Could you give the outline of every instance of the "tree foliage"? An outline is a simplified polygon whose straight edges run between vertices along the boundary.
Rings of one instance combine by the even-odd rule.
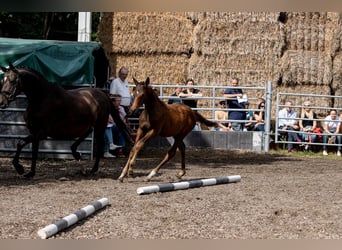
[[[76,41],[78,34],[78,12],[40,12],[34,13],[12,12],[0,12],[0,37],[2,37],[32,39],[53,40],[65,40]],[[92,41],[97,40],[97,29],[99,22],[100,14],[93,12],[92,15]]]

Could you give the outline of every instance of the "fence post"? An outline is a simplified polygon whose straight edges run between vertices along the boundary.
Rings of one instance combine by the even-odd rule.
[[[272,83],[273,82],[269,81],[266,86],[266,102],[265,123],[264,142],[264,150],[265,152],[269,152],[270,135],[271,125],[271,118],[272,100]]]

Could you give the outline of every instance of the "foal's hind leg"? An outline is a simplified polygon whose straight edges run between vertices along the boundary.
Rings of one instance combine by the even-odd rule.
[[[181,168],[180,172],[177,175],[178,178],[181,179],[181,177],[185,175],[186,172],[185,167],[185,145],[183,141],[181,141],[178,146],[179,151],[180,149],[181,157]]]
[[[153,169],[148,176],[147,175],[146,181],[150,181],[152,177],[156,175],[161,167],[171,159],[175,156],[177,148],[181,142],[175,140],[174,144],[172,146],[165,156],[163,160],[158,164],[158,166]],[[184,172],[182,175],[182,177],[185,173],[185,169]]]
[[[17,145],[17,149],[14,157],[12,161],[12,163],[16,170],[19,175],[22,175],[24,172],[24,167],[19,162],[19,157],[21,153],[23,147],[25,147],[25,146],[33,141],[33,135],[28,135],[28,136],[19,141]]]

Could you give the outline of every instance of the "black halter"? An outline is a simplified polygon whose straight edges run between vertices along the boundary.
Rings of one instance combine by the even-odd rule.
[[[11,87],[11,91],[2,90],[0,93],[5,96],[6,96],[7,99],[11,101],[12,100],[15,98],[15,94],[17,89],[17,87],[20,81],[18,77],[18,75],[15,80],[11,82],[10,83]]]

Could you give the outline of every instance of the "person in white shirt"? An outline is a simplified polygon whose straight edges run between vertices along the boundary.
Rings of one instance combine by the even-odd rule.
[[[121,97],[121,101],[120,105],[124,107],[126,113],[128,113],[129,108],[131,104],[131,95],[129,87],[129,84],[127,80],[128,73],[128,69],[125,67],[121,67],[118,73],[118,77],[113,80],[110,85],[110,93],[111,95],[115,94],[119,94]]]
[[[335,138],[335,143],[337,144],[341,144],[341,135],[337,134],[340,133],[339,129],[341,122],[338,116],[337,115],[337,111],[335,110],[331,110],[329,115],[326,117],[324,122],[323,123],[323,155],[327,157],[328,153],[326,149],[329,138]],[[338,145],[337,154],[337,156],[341,156],[341,145]]]
[[[286,101],[285,104],[285,108],[279,111],[278,115],[279,121],[279,130],[283,130],[279,132],[282,135],[287,135],[288,147],[288,153],[292,152],[293,148],[293,143],[290,142],[299,142],[301,141],[298,136],[297,132],[294,132],[299,130],[298,121],[293,118],[297,118],[297,114],[295,110],[292,109],[292,102],[290,101]]]

